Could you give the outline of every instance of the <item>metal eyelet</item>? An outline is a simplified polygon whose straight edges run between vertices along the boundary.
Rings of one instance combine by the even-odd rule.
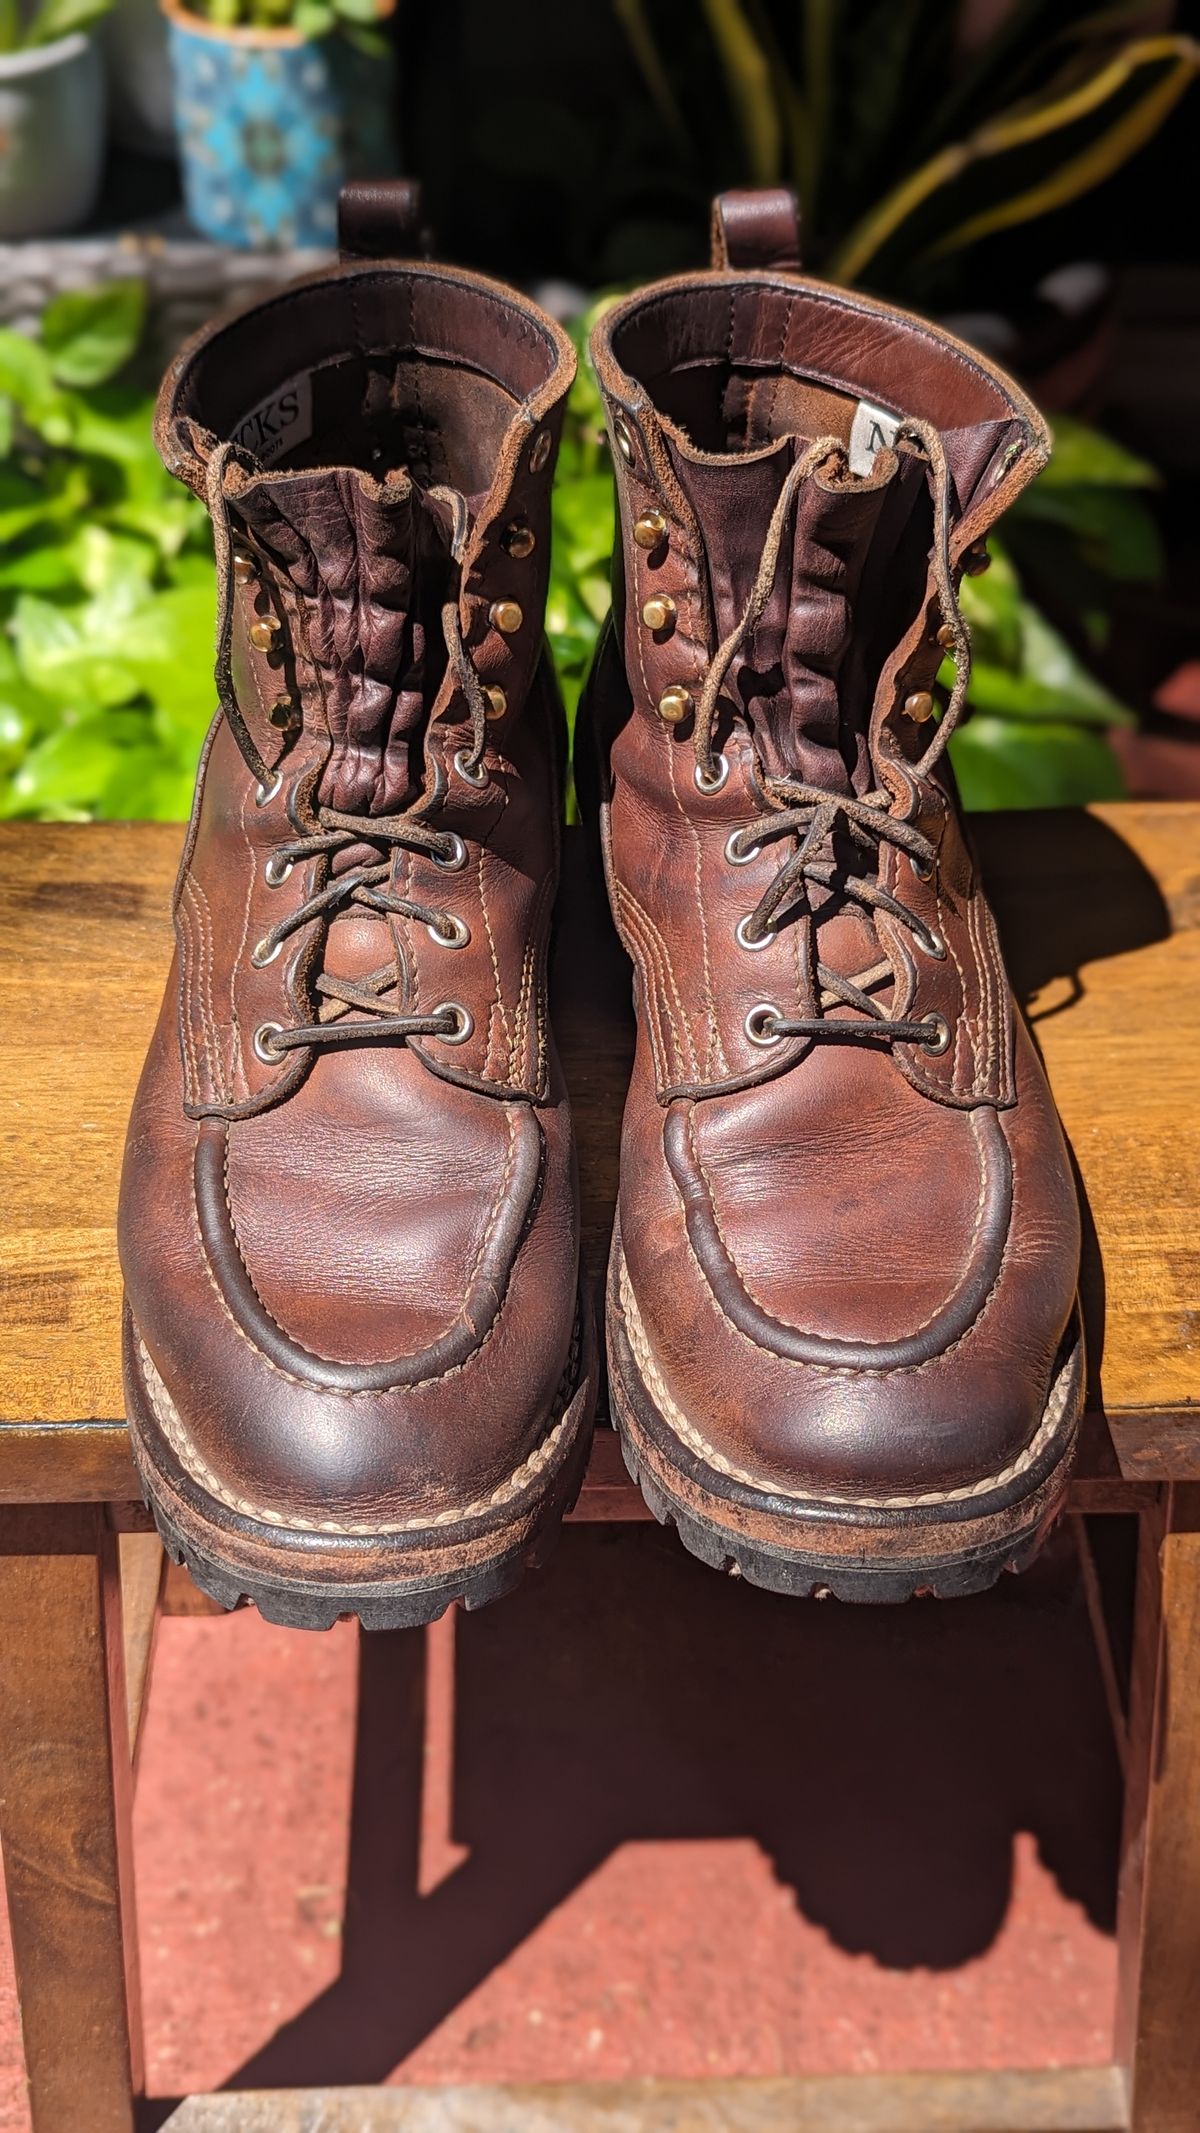
[[[446,871],[459,871],[466,865],[468,855],[466,845],[462,837],[456,833],[445,832],[446,840],[450,847],[449,851],[444,853],[435,851],[431,852],[430,856],[436,866]]]
[[[456,1002],[444,1002],[433,1010],[434,1015],[452,1014],[455,1018],[455,1029],[450,1032],[435,1032],[441,1042],[451,1045],[461,1045],[469,1039],[474,1030],[474,1018],[464,1006]]]
[[[485,786],[489,780],[489,774],[485,764],[481,762],[475,767],[471,767],[469,753],[465,748],[455,753],[453,763],[455,769],[465,782],[477,788]]]
[[[780,1041],[780,1033],[777,1028],[767,1028],[768,1023],[777,1024],[780,1011],[772,1003],[757,1003],[747,1013],[744,1019],[744,1032],[748,1040],[756,1046],[765,1047]]]
[[[697,788],[702,794],[711,795],[721,790],[727,781],[729,774],[729,761],[723,753],[718,753],[714,758],[714,766],[712,775],[707,773],[702,765],[697,762],[694,772],[694,782]]]
[[[945,960],[947,952],[946,944],[940,932],[933,928],[925,928],[914,933],[915,943],[920,952],[932,959],[939,961]]]
[[[293,870],[293,862],[289,860],[280,860],[277,854],[272,853],[267,857],[264,867],[264,878],[267,885],[273,889],[282,885]]]
[[[922,1018],[926,1025],[936,1032],[934,1039],[923,1040],[925,1049],[933,1056],[939,1056],[948,1050],[951,1040],[951,1032],[946,1018],[939,1013],[933,1013]]]
[[[445,914],[448,921],[448,930],[444,930],[436,924],[429,924],[426,929],[430,937],[437,945],[450,949],[459,949],[467,945],[471,938],[470,928],[464,920],[452,914]]]
[[[770,945],[775,937],[774,930],[769,924],[763,933],[757,937],[750,937],[746,931],[751,922],[752,914],[748,914],[738,923],[735,934],[738,945],[750,951],[758,951]]]
[[[543,470],[550,456],[553,443],[552,435],[549,429],[542,429],[535,438],[530,451],[528,463],[530,472],[536,475]]]
[[[736,865],[750,864],[762,851],[762,845],[757,842],[738,850],[738,841],[744,832],[736,829],[730,833],[725,845],[725,856],[729,863]]]
[[[260,808],[267,805],[277,796],[282,784],[282,772],[276,769],[265,782],[260,782],[255,789],[255,805]]]
[[[284,1055],[274,1047],[270,1040],[283,1034],[282,1026],[274,1023],[264,1023],[255,1030],[253,1038],[253,1049],[256,1057],[264,1064],[273,1065],[281,1063]]]
[[[635,460],[635,451],[629,426],[622,416],[616,415],[613,419],[613,434],[619,452],[628,465],[633,465]]]
[[[928,882],[933,876],[935,869],[934,862],[930,861],[925,867],[920,864],[915,854],[910,852],[906,855],[911,870],[916,878],[923,882]]]
[[[268,937],[265,936],[257,942],[250,955],[250,962],[254,968],[260,969],[271,963],[279,956],[283,943],[279,939],[273,944],[269,943]]]

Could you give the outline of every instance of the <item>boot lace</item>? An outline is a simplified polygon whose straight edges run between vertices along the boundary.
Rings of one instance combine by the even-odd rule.
[[[322,876],[312,893],[264,935],[250,953],[256,968],[273,961],[288,939],[315,920],[327,921],[352,907],[424,923],[440,946],[459,949],[470,940],[470,929],[450,911],[387,888],[397,849],[425,855],[448,871],[460,871],[467,862],[467,846],[457,833],[439,829],[411,810],[378,817],[317,805],[312,828],[278,844],[267,861],[267,881],[276,887],[297,864],[323,860]],[[398,967],[394,961],[353,980],[320,972],[314,985],[324,1004],[316,1021],[292,1027],[264,1023],[255,1033],[254,1046],[261,1060],[276,1061],[292,1051],[432,1035],[454,1044],[466,1041],[474,1025],[469,1011],[454,1000],[423,1014],[404,1013],[383,997],[399,983]],[[232,674],[232,635],[235,593],[232,526],[224,477],[238,447],[226,442],[211,457],[207,471],[207,499],[213,524],[218,581],[216,682],[219,704],[256,784],[256,801],[263,806],[278,793],[283,774],[268,767],[250,732],[238,702]],[[449,666],[471,712],[472,743],[455,758],[459,771],[472,783],[485,784],[488,702],[465,645],[457,598],[443,604],[441,622]],[[458,490],[440,486],[425,492],[448,511],[447,543],[453,561],[461,566],[469,525],[468,505]],[[363,857],[337,874],[330,870],[340,854],[373,848],[378,857]]]
[[[766,842],[786,837],[800,840],[737,932],[747,949],[764,945],[791,904],[813,884],[872,913],[885,912],[911,933],[922,953],[941,960],[947,951],[941,937],[871,875],[848,870],[836,853],[835,837],[845,835],[858,851],[874,853],[876,872],[884,843],[905,851],[915,872],[927,880],[936,863],[935,847],[913,822],[892,813],[893,795],[880,787],[861,796],[837,794],[784,777],[763,776],[762,783],[771,810],[731,835],[725,848],[731,863],[745,864]],[[850,978],[816,961],[820,1008],[849,1007],[858,1017],[788,1016],[766,1002],[751,1009],[744,1024],[750,1041],[766,1046],[786,1037],[919,1044],[938,1054],[949,1048],[950,1032],[943,1016],[932,1014],[919,1020],[892,1019],[866,988],[894,975],[889,961],[884,958]],[[713,748],[720,693],[733,660],[765,608],[774,585],[784,533],[801,484],[818,467],[833,459],[847,465],[846,447],[836,438],[815,442],[790,469],[770,521],[755,581],[741,616],[714,656],[697,703],[693,738],[698,788],[713,791],[723,785],[728,766]],[[955,685],[928,747],[911,769],[916,780],[925,777],[945,748],[961,714],[970,678],[970,636],[959,605],[949,549],[951,517],[950,476],[942,442],[932,425],[911,419],[899,427],[895,441],[926,461],[934,505],[933,572],[943,617],[951,632],[956,671]]]

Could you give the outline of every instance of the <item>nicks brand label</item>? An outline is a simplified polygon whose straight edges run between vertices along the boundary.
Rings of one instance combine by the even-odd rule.
[[[849,439],[849,466],[852,473],[862,476],[871,474],[876,453],[893,445],[901,417],[861,400],[855,411]]]
[[[270,398],[262,402],[243,417],[233,430],[233,440],[265,465],[270,465],[311,436],[313,426],[311,373],[304,373],[288,381]]]

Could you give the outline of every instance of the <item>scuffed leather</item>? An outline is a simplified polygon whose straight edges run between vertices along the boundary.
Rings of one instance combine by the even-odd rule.
[[[1009,379],[937,328],[869,300],[792,276],[719,269],[649,288],[604,314],[593,349],[613,431],[621,535],[613,626],[597,655],[580,748],[592,751],[611,906],[634,967],[639,1040],[623,1130],[618,1249],[658,1381],[650,1396],[675,1405],[721,1458],[770,1489],[865,1495],[972,1487],[1017,1459],[1036,1434],[1076,1297],[1079,1215],[1063,1138],[1034,1048],[1013,1004],[996,934],[947,773],[913,769],[931,731],[903,718],[906,695],[931,686],[941,660],[926,467],[910,451],[881,449],[865,478],[819,461],[801,484],[766,609],[729,665],[714,742],[729,770],[718,791],[697,788],[691,720],[671,727],[656,714],[662,691],[679,682],[694,695],[753,587],[771,513],[791,467],[819,437],[847,440],[857,399],[936,426],[950,467],[955,563],[1045,460],[1045,425]],[[735,936],[796,845],[785,837],[732,864],[727,840],[763,820],[769,777],[857,797],[882,787],[938,854],[929,880],[892,844],[875,856],[840,850],[916,915],[921,932],[813,886],[759,948]],[[847,978],[872,967],[893,1020],[944,1016],[953,1038],[946,1051],[789,1037],[755,1048],[743,1025],[757,1002],[795,1020],[852,1011],[818,995],[816,956]],[[653,592],[675,599],[675,628],[651,633],[640,611]],[[667,522],[657,548],[635,543],[633,524],[653,509]]]

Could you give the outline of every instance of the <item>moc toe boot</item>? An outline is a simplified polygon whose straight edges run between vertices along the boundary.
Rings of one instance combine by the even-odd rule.
[[[547,1014],[546,961],[559,851],[566,732],[542,639],[552,467],[574,356],[560,328],[516,294],[461,271],[378,254],[388,250],[385,188],[343,197],[343,262],[190,342],[170,368],[159,403],[156,434],[165,461],[211,508],[222,597],[217,672],[221,708],[206,745],[175,895],[176,958],[130,1122],[120,1208],[127,1400],[136,1461],[168,1548],[226,1606],[247,1596],[272,1620],[317,1628],[352,1613],[368,1627],[411,1626],[503,1593],[547,1550],[584,1470],[595,1385],[594,1343],[578,1302],[578,1216],[572,1132]]]
[[[965,345],[921,319],[801,276],[791,196],[741,194],[718,201],[713,269],[648,288],[605,313],[592,344],[611,432],[621,521],[613,622],[599,650],[581,722],[576,783],[598,820],[613,915],[634,966],[638,1036],[625,1120],[608,1304],[610,1386],[627,1459],[651,1506],[702,1559],[778,1591],[868,1600],[977,1591],[1030,1559],[1063,1501],[1083,1395],[1078,1205],[1065,1145],[1039,1060],[1012,998],[944,751],[966,691],[971,648],[957,598],[961,573],[984,565],[983,536],[1048,455],[1046,427],[1017,386]]]

